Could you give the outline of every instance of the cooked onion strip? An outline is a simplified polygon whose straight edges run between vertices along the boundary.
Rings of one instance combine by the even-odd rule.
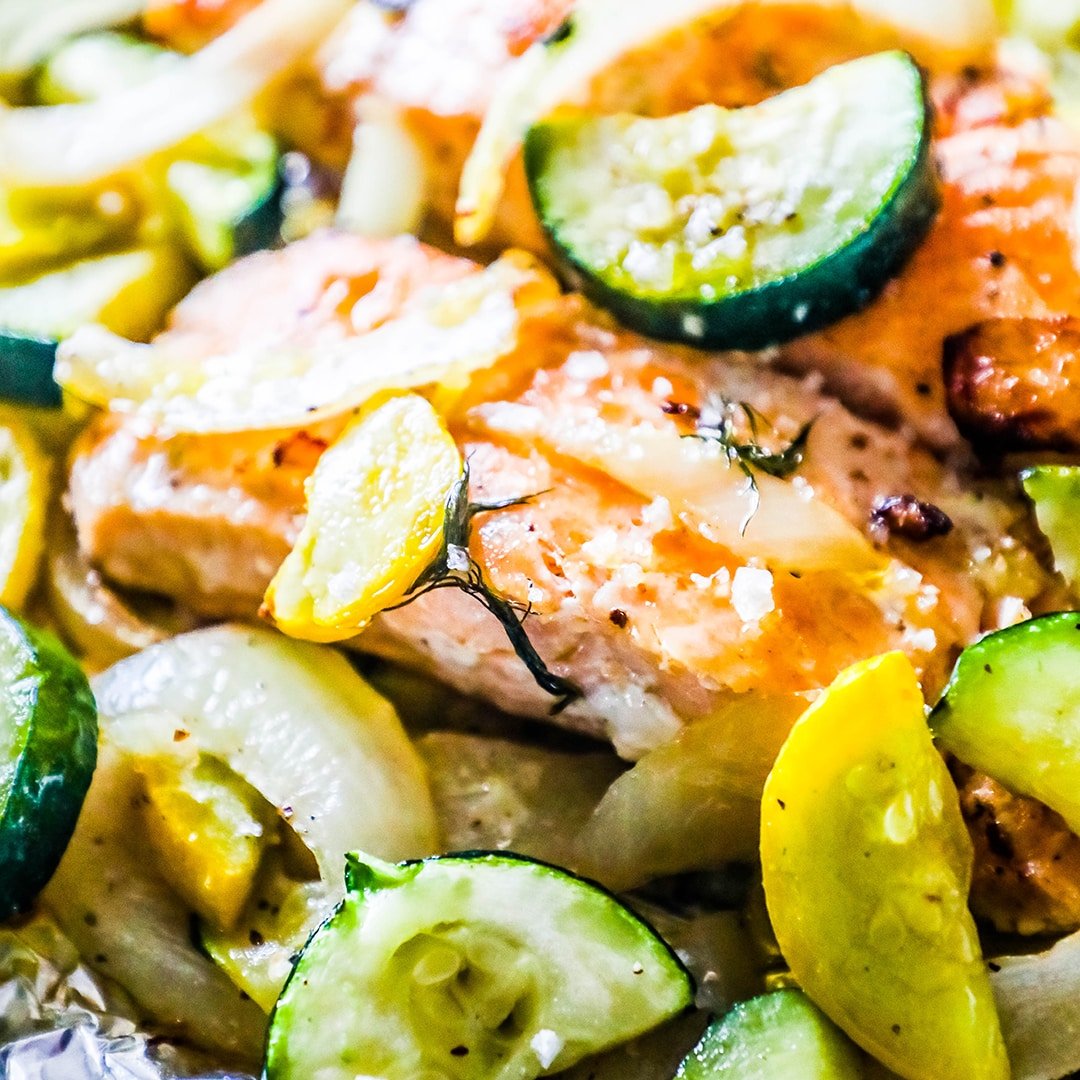
[[[677,433],[642,424],[635,427],[608,424],[591,409],[565,409],[550,417],[534,407],[510,403],[496,403],[477,407],[470,414],[488,434],[529,441],[602,472],[647,498],[662,496],[669,500],[673,509],[706,536],[743,558],[759,557],[767,566],[802,570],[837,569],[855,572],[879,570],[885,565],[864,535],[817,496],[806,498],[790,483],[763,473],[755,477],[757,491],[718,444],[680,437]]]
[[[401,316],[363,335],[318,348],[256,348],[198,358],[170,351],[167,345],[136,345],[97,327],[86,327],[69,338],[60,349],[54,377],[74,396],[89,403],[141,417],[172,433],[217,433],[302,427],[323,419],[343,415],[383,390],[464,383],[469,373],[486,367],[513,348],[517,339],[519,294],[533,285],[555,289],[546,273],[534,270],[532,263],[510,255],[483,271],[446,286],[424,290],[404,308]]]
[[[742,7],[738,0],[672,0],[660,4],[647,0],[582,0],[565,26],[567,35],[533,45],[508,69],[495,94],[462,175],[457,207],[456,238],[462,244],[477,244],[489,233],[503,188],[507,168],[519,150],[525,130],[563,103],[579,103],[592,78],[628,53],[685,24],[705,18],[722,19]],[[991,0],[955,0],[945,5],[938,0],[853,0],[851,6],[861,13],[895,25],[903,35],[926,40],[944,49],[960,49],[988,43],[996,32],[997,21]],[[818,0],[824,6],[847,6],[845,0]]]
[[[253,12],[198,53],[168,69],[149,82],[89,103],[2,110],[0,114],[0,183],[15,185],[72,185],[92,182],[166,149],[244,107],[277,76],[318,45],[350,9],[352,0],[265,0]]]

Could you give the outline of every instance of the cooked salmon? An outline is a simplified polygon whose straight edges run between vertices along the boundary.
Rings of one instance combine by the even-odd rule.
[[[1003,496],[969,487],[904,435],[859,419],[809,381],[778,375],[747,357],[711,356],[650,342],[616,328],[579,298],[569,295],[523,323],[515,352],[473,384],[452,417],[452,432],[470,463],[474,499],[534,495],[527,504],[477,518],[472,549],[492,586],[532,610],[526,629],[551,668],[579,684],[585,695],[562,714],[565,722],[610,739],[631,758],[670,737],[684,721],[707,715],[727,694],[761,688],[798,692],[822,688],[843,666],[868,655],[899,647],[915,658],[931,694],[941,685],[957,649],[1000,618],[1000,603],[1016,615],[1050,583],[1019,536],[1027,511]],[[254,617],[266,585],[303,522],[303,481],[334,432],[334,421],[312,431],[167,438],[109,413],[96,421],[74,451],[69,498],[83,549],[109,576],[126,585],[165,592],[210,615]],[[252,256],[200,286],[177,310],[163,338],[192,356],[238,343],[335,339],[377,326],[420,283],[453,279],[478,268],[408,241],[369,241],[343,234],[322,234],[275,253]],[[444,589],[382,616],[357,641],[358,647],[401,659],[514,712],[543,716],[550,707],[488,613],[466,595]],[[757,522],[707,520],[679,506],[673,491],[684,439],[718,399],[752,406],[766,449],[782,449],[813,421],[803,463],[788,481],[762,477]],[[676,456],[653,464],[653,487],[627,481],[616,466],[584,456],[572,435],[596,427],[618,439],[641,440]],[[882,509],[895,497],[911,498],[949,522],[926,536]]]

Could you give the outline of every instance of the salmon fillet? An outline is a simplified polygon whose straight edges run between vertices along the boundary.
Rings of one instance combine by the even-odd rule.
[[[958,433],[946,410],[941,368],[943,342],[950,336],[989,318],[1039,318],[1080,313],[1080,279],[1074,258],[1073,201],[1080,178],[1080,136],[1052,115],[1045,74],[1014,53],[984,59],[960,72],[935,68],[931,85],[935,114],[935,150],[942,178],[943,210],[930,236],[905,270],[865,312],[783,348],[775,357],[782,370],[822,371],[830,391],[861,412],[911,423],[923,439],[941,448],[959,445]],[[460,174],[501,72],[527,45],[555,25],[570,6],[565,0],[538,0],[510,12],[499,0],[415,0],[403,17],[383,22],[375,41],[370,19],[362,18],[323,52],[323,84],[337,94],[373,95],[392,104],[432,159],[429,183],[431,236],[446,242]],[[840,12],[793,4],[746,8],[703,31],[688,28],[635,53],[595,79],[582,98],[591,109],[665,116],[707,102],[743,107],[808,80],[834,64],[896,45],[895,33]],[[512,166],[491,242],[493,249],[511,244],[545,252],[519,161]]]
[[[668,739],[683,722],[709,714],[726,695],[756,689],[814,691],[858,658],[898,647],[913,656],[931,694],[941,685],[957,649],[1000,618],[994,604],[1008,596],[1015,612],[1046,589],[1049,580],[1016,535],[1026,511],[989,491],[975,492],[904,435],[858,419],[809,381],[779,375],[745,357],[711,356],[652,343],[618,329],[578,298],[570,295],[523,324],[516,352],[474,382],[452,420],[452,432],[470,463],[474,499],[536,495],[527,505],[477,518],[472,551],[495,588],[532,609],[527,631],[553,670],[574,680],[585,694],[561,716],[566,723],[610,739],[630,758]],[[163,592],[211,616],[254,617],[269,579],[303,523],[303,481],[336,429],[333,420],[311,431],[167,438],[107,413],[95,422],[74,450],[69,496],[81,547],[106,574],[125,585]],[[880,552],[879,566],[870,573],[824,559],[809,569],[754,555],[754,525],[745,534],[679,513],[661,490],[644,494],[557,446],[564,423],[600,424],[617,433],[658,432],[679,448],[694,415],[717,395],[751,405],[776,431],[763,435],[778,449],[814,420],[804,460],[795,477],[761,496],[826,505]],[[252,256],[199,287],[177,310],[163,338],[194,356],[237,343],[330,340],[374,326],[422,282],[453,279],[479,268],[408,241],[370,241],[342,234],[322,234],[275,253]],[[357,641],[358,647],[407,662],[515,713],[544,716],[551,704],[510,649],[496,621],[468,596],[444,589],[382,616]],[[874,509],[902,495],[943,510],[953,524],[949,534],[923,538]]]

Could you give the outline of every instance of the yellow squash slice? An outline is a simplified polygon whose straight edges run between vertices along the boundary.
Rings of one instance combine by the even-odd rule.
[[[799,985],[848,1035],[892,1070],[908,1080],[1007,1080],[1009,1070],[988,976],[967,902],[973,854],[948,772],[932,742],[914,669],[902,653],[892,653],[860,663],[842,673],[795,725],[767,781],[763,798],[761,846],[765,894],[777,939]]]
[[[402,395],[382,401],[353,420],[319,462],[306,484],[308,516],[303,530],[266,592],[265,609],[283,631],[295,637],[324,642],[341,640],[357,633],[381,610],[401,600],[441,547],[446,499],[463,470],[458,448],[431,405],[418,395]]]
[[[5,416],[0,427],[0,605],[16,609],[21,607],[34,583],[43,547],[45,514],[48,491],[49,464],[28,429],[12,417]]]

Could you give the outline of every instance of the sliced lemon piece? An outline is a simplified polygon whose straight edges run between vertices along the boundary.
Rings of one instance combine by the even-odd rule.
[[[387,399],[355,418],[320,459],[306,486],[308,516],[299,538],[268,588],[264,609],[287,635],[324,642],[344,639],[357,633],[380,611],[402,599],[441,547],[446,498],[464,468],[455,442],[430,404],[416,394]]]
[[[36,580],[38,565],[44,545],[44,524],[49,485],[49,463],[27,427],[9,417],[0,428],[0,605],[19,610]]]
[[[973,854],[948,772],[931,739],[915,670],[903,653],[889,653],[845,670],[795,725],[766,783],[762,807],[761,849],[765,894],[777,939],[799,985],[855,1041],[892,1070],[908,1080],[1007,1080],[1009,1070],[988,975],[967,901]]]

